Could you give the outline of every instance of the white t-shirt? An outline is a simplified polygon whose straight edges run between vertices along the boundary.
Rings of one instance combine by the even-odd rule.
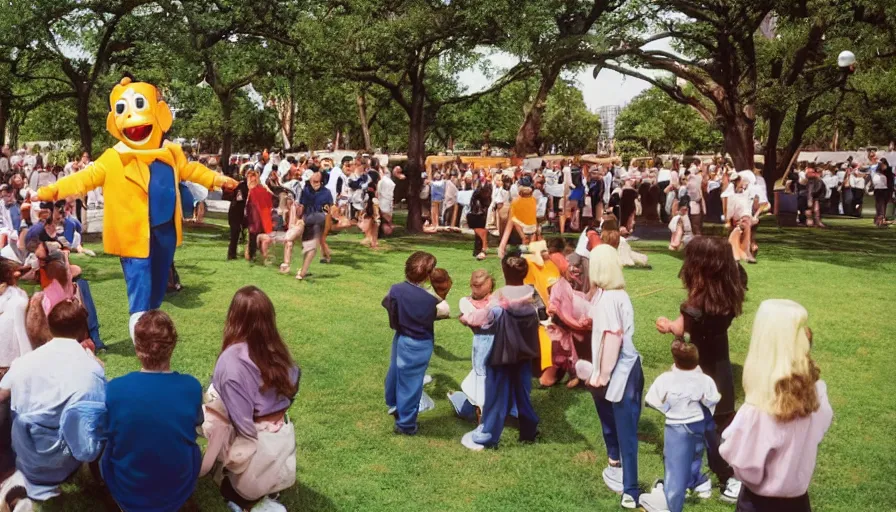
[[[651,385],[645,398],[646,403],[664,413],[667,425],[679,425],[702,421],[704,417],[701,404],[713,412],[721,396],[712,378],[704,374],[699,366],[692,370],[682,370],[674,366],[671,370],[660,375]]]
[[[346,184],[346,177],[340,167],[335,167],[330,171],[328,180],[325,186],[332,194],[334,201],[340,197]],[[338,187],[340,179],[342,181],[341,186]]]
[[[602,342],[604,333],[621,333],[623,340],[619,355],[608,384],[606,394],[606,399],[611,402],[618,402],[622,400],[628,377],[640,356],[633,343],[633,336],[635,331],[633,307],[629,296],[625,290],[599,290],[593,299],[590,314],[593,322],[592,337],[592,350],[595,366],[594,372],[599,370]],[[591,272],[596,271],[596,266],[591,266]]]
[[[656,179],[658,183],[667,182],[671,182],[671,175],[672,171],[669,169],[663,168],[658,171]]]
[[[510,192],[500,187],[495,187],[493,191],[492,202],[494,204],[501,204],[509,202]]]
[[[886,177],[883,173],[875,172],[872,176],[872,184],[874,189],[876,190],[887,189],[887,181]]]
[[[8,368],[12,361],[31,351],[31,345],[25,329],[25,315],[29,300],[27,293],[16,287],[8,287],[0,296],[0,368]]]
[[[588,243],[587,230],[583,230],[581,233],[576,246],[575,253],[580,256],[587,259],[590,255],[590,251],[588,249]]]
[[[104,370],[93,357],[75,340],[62,338],[56,338],[35,350],[24,355],[13,361],[9,371],[0,382],[0,388],[12,390],[11,409],[19,414],[60,408],[74,396],[82,391],[95,388],[96,379],[104,380]]]
[[[543,173],[543,176],[545,180],[545,191],[552,197],[563,197],[563,184],[559,184],[561,173],[551,168],[546,168]]]
[[[379,202],[379,207],[381,212],[389,214],[393,212],[394,191],[396,186],[395,182],[388,175],[384,175],[378,184],[377,195]]]

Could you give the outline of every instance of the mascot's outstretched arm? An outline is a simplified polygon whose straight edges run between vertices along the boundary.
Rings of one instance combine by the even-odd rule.
[[[152,84],[132,81],[126,76],[111,91],[106,129],[118,142],[85,170],[40,189],[37,196],[44,201],[80,195],[100,186],[104,187],[106,197],[103,225],[104,253],[121,257],[131,316],[130,329],[132,337],[136,323],[142,313],[161,307],[167,287],[168,276],[176,249],[182,239],[182,216],[178,186],[181,181],[190,181],[210,189],[235,187],[237,183],[230,178],[217,174],[199,163],[188,162],[180,146],[163,140],[173,124],[173,116],[159,90]]]
[[[103,186],[106,178],[106,167],[101,163],[95,162],[80,172],[61,179],[53,184],[42,187],[38,190],[38,197],[40,201],[55,201],[59,199],[74,196],[84,196],[89,192],[99,187]]]

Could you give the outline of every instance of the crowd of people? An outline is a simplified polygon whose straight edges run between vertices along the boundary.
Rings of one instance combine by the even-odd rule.
[[[766,301],[758,309],[744,371],[745,404],[736,412],[734,375],[728,349],[728,327],[741,313],[748,283],[740,261],[755,262],[755,230],[770,201],[761,174],[698,161],[649,168],[553,161],[535,168],[479,169],[456,162],[425,169],[421,193],[426,232],[472,229],[475,259],[485,260],[494,246],[502,268],[504,286],[482,269],[470,277],[470,294],[460,301],[460,322],[472,330],[472,368],[459,389],[448,396],[458,415],[477,424],[459,442],[473,452],[498,447],[508,415],[518,418],[520,442],[536,442],[540,420],[530,398],[532,385],[586,387],[593,397],[608,453],[602,480],[621,497],[621,507],[681,511],[687,494],[709,499],[714,487],[702,470],[703,452],[718,482],[721,499],[738,503],[738,510],[810,511],[807,491],[817,451],[832,416],[824,384],[810,356],[811,336],[804,307],[790,301]],[[35,191],[64,175],[90,169],[88,154],[61,167],[9,157],[4,147],[0,213],[0,497],[12,511],[26,510],[31,502],[50,499],[82,464],[89,464],[122,510],[176,510],[189,500],[199,476],[214,472],[231,510],[285,511],[272,496],[295,483],[295,431],[286,413],[297,393],[300,373],[276,327],[274,307],[262,290],[251,286],[238,291],[231,302],[210,387],[204,392],[195,378],[172,371],[170,360],[178,338],[172,319],[156,309],[140,316],[131,333],[143,370],[106,382],[103,364],[94,354],[104,348],[89,285],[71,255],[91,252],[81,244],[83,211],[103,207],[103,195],[34,203]],[[327,239],[334,231],[356,226],[365,234],[361,244],[377,250],[380,237],[392,234],[397,185],[406,175],[365,154],[340,160],[262,153],[253,159],[240,158],[227,170],[241,180],[224,198],[230,200],[228,259],[236,259],[244,240],[244,258],[274,264],[273,244],[285,244],[279,272],[291,275],[293,248],[301,241],[302,259],[294,278],[304,281],[317,254],[324,265],[333,257]],[[383,301],[394,336],[385,384],[385,402],[397,435],[418,434],[417,415],[433,406],[424,389],[436,338],[436,322],[451,315],[446,298],[454,283],[432,254],[416,251],[405,263],[405,281],[392,287]],[[681,278],[688,294],[674,320],[658,317],[656,330],[672,336],[670,368],[644,392],[645,380],[634,334],[634,310],[626,289],[623,267],[649,267],[647,257],[632,250],[637,216],[661,218],[671,229],[670,250],[685,250]],[[644,404],[665,415],[665,474],[646,491],[638,485],[638,424]],[[807,190],[807,225],[823,226],[816,177],[809,171],[793,185]],[[187,182],[180,184],[182,207],[201,221],[206,194]],[[867,182],[889,184],[887,203],[892,197],[892,172],[884,159]],[[704,221],[726,224],[729,238],[703,236]],[[30,279],[43,290],[29,297],[17,284]],[[197,426],[209,444],[203,456],[196,441]],[[580,231],[574,244],[563,235]],[[860,177],[847,169],[846,182]]]
[[[458,416],[477,424],[459,442],[472,451],[498,448],[509,415],[517,419],[520,443],[536,442],[540,420],[530,398],[534,376],[552,374],[550,386],[565,372],[570,387],[585,385],[593,397],[607,452],[607,465],[601,474],[609,490],[621,495],[621,508],[681,512],[687,495],[707,500],[713,493],[712,477],[702,472],[704,452],[720,488],[720,499],[737,505],[737,512],[811,511],[807,490],[814,470],[818,447],[834,416],[818,369],[810,355],[812,335],[806,310],[795,301],[767,299],[758,309],[743,373],[745,404],[736,412],[734,375],[728,347],[728,328],[741,313],[746,291],[742,270],[731,256],[731,246],[725,238],[696,236],[686,249],[680,277],[688,293],[674,321],[662,316],[655,321],[659,333],[672,335],[670,370],[656,378],[644,396],[645,381],[641,356],[635,345],[635,312],[628,294],[618,251],[606,243],[591,249],[587,267],[571,248],[556,253],[536,241],[525,255],[511,251],[502,258],[503,288],[485,269],[472,272],[469,295],[460,300],[460,322],[472,330],[472,369],[457,391],[447,395]],[[419,432],[418,415],[432,407],[423,388],[429,380],[425,374],[436,342],[436,321],[447,317],[444,300],[451,283],[431,253],[415,252],[405,263],[405,281],[391,287],[383,302],[394,335],[385,386],[387,412],[395,417],[395,434],[415,435]],[[644,404],[665,416],[664,472],[647,491],[640,488],[638,466],[638,425]],[[547,293],[539,287],[540,262],[555,261],[562,272],[547,281]]]
[[[855,217],[862,217],[865,196],[873,196],[875,205],[874,225],[883,228],[892,224],[893,214],[888,208],[894,203],[894,172],[886,158],[879,158],[873,150],[868,156],[868,163],[863,165],[849,157],[845,162],[824,164],[802,162],[788,175],[784,189],[797,197],[798,222],[803,225],[825,227],[821,220],[822,215],[843,215]]]
[[[166,313],[156,310],[142,315],[135,327],[134,345],[142,370],[106,381],[103,361],[96,357],[86,308],[78,298],[55,299],[51,287],[30,297],[17,285],[27,269],[4,257],[0,261],[0,421],[0,497],[5,511],[32,511],[33,502],[42,502],[59,495],[61,486],[87,463],[94,477],[101,480],[115,504],[123,510],[180,510],[191,498],[201,475],[214,474],[230,510],[271,512],[287,510],[272,497],[295,484],[296,470],[295,430],[286,413],[297,395],[300,373],[277,329],[273,304],[260,289],[250,286],[237,290],[224,321],[223,348],[214,365],[211,384],[205,392],[195,377],[172,370],[171,358],[178,342],[177,329]],[[197,442],[197,431],[209,441],[204,455]]]

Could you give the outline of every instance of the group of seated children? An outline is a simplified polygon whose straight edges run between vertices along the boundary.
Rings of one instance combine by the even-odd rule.
[[[233,298],[224,328],[224,341],[207,394],[193,376],[172,371],[171,360],[178,338],[173,321],[162,311],[149,311],[138,320],[134,333],[135,348],[142,369],[106,382],[103,364],[83,342],[90,339],[87,310],[72,296],[59,301],[45,314],[46,293],[36,293],[31,299],[15,285],[23,269],[6,258],[0,261],[0,376],[0,509],[15,511],[31,510],[32,503],[50,499],[60,494],[60,485],[72,478],[86,462],[95,478],[101,479],[115,504],[123,511],[177,511],[189,501],[201,476],[212,472],[230,511],[286,511],[285,507],[269,496],[295,484],[295,431],[287,413],[297,392],[300,372],[277,330],[273,305],[261,289],[244,287]],[[209,442],[204,456],[197,442],[197,427]]]
[[[657,331],[676,335],[671,345],[673,368],[656,379],[645,397],[642,358],[634,344],[634,309],[625,288],[619,251],[606,242],[593,246],[587,259],[575,253],[559,258],[560,250],[544,251],[544,261],[562,270],[559,278],[551,279],[546,303],[530,274],[544,271],[531,258],[509,253],[501,262],[506,285],[498,290],[486,270],[475,270],[470,281],[471,295],[460,300],[461,322],[473,330],[472,369],[461,385],[462,390],[447,395],[458,416],[479,424],[461,439],[462,446],[474,451],[497,447],[508,415],[518,417],[520,442],[535,441],[539,419],[530,398],[533,377],[540,372],[555,382],[566,372],[571,388],[583,381],[593,395],[609,460],[602,476],[609,489],[622,496],[621,507],[631,510],[640,506],[650,511],[681,511],[688,495],[707,500],[713,493],[710,478],[702,472],[704,452],[719,482],[721,500],[738,504],[738,511],[810,510],[807,490],[817,451],[832,415],[819,374],[809,355],[810,340],[805,309],[790,301],[765,301],[759,309],[744,370],[745,405],[735,414],[733,372],[728,350],[727,329],[741,312],[745,291],[741,267],[731,257],[731,246],[725,239],[698,236],[687,247],[681,278],[689,294],[676,321],[657,319]],[[396,413],[396,433],[416,434],[418,405],[433,344],[437,299],[423,287],[435,266],[435,257],[418,252],[407,261],[407,282],[392,287],[385,301],[391,325],[396,331],[386,390],[387,405]],[[666,431],[664,447],[665,475],[643,494],[638,481],[638,427],[643,402],[665,414]],[[546,325],[550,339],[548,367],[538,333]],[[762,355],[774,354],[775,365]],[[583,291],[582,280],[589,282],[588,292]]]

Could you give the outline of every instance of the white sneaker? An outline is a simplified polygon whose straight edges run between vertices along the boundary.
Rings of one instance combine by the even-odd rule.
[[[12,512],[34,512],[34,505],[32,501],[28,498],[24,498],[19,500],[16,505]]]
[[[435,404],[432,398],[425,392],[423,392],[420,401],[418,405],[418,414],[424,413],[435,408]]]
[[[472,431],[467,433],[462,437],[461,444],[465,447],[473,451],[481,451],[485,449],[485,446],[477,443],[473,440],[473,435],[475,431]]]
[[[430,384],[433,380],[432,376],[427,374],[427,375],[424,376],[423,383],[424,386]]]
[[[393,406],[388,408],[387,413],[389,415],[395,416],[397,413],[397,406]]]
[[[712,482],[708,478],[705,482],[697,486],[695,489],[686,491],[688,496],[695,496],[700,499],[707,499],[711,498],[712,494]]]
[[[240,506],[233,502],[228,501],[227,503],[227,507],[229,511],[234,512],[243,512],[243,510]]]
[[[668,512],[669,510],[667,502],[665,497],[663,485],[662,483],[658,483],[650,493],[642,494],[640,497],[640,506],[648,512]]]
[[[620,504],[622,508],[627,509],[637,509],[639,506],[637,502],[634,498],[627,494],[623,494]]]
[[[608,466],[603,471],[603,478],[605,483],[610,490],[621,495],[624,489],[623,478],[623,469],[619,467]]]
[[[740,494],[742,483],[734,477],[728,479],[725,486],[720,495],[720,500],[729,503],[736,503]]]
[[[266,496],[251,509],[251,512],[287,512],[286,507],[271,498]]]

